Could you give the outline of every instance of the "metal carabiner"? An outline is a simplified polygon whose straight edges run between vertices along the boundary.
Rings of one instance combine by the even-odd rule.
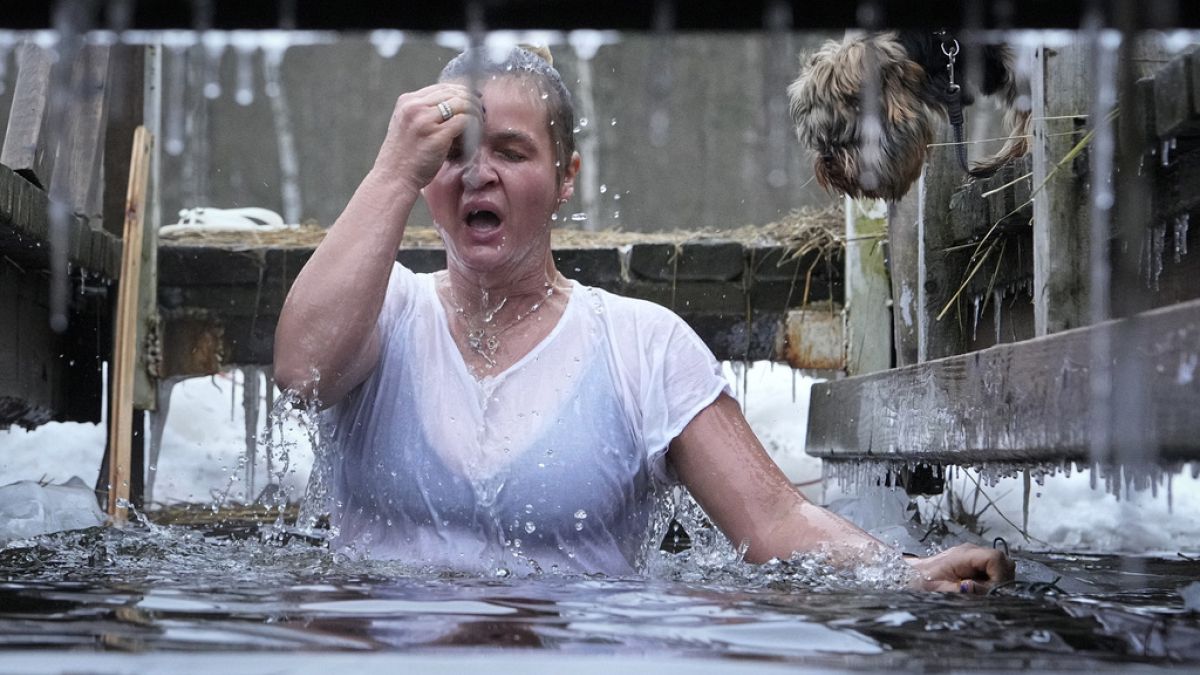
[[[948,59],[947,67],[949,78],[948,90],[952,93],[956,93],[959,89],[959,85],[955,82],[955,67],[956,57],[960,51],[960,46],[956,39],[950,39],[951,46],[948,50],[947,42],[943,40],[940,45],[943,53]]]

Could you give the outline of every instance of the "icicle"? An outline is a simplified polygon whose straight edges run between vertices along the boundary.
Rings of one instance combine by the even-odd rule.
[[[1187,240],[1190,214],[1185,213],[1176,217],[1174,221],[1173,235],[1174,247],[1174,259],[1176,263],[1181,262],[1183,256],[1187,255]]]
[[[972,342],[977,341],[977,329],[981,311],[982,299],[982,295],[977,294],[972,296],[971,300],[972,304]]]
[[[1152,286],[1155,291],[1159,290],[1159,282],[1163,268],[1163,258],[1165,254],[1166,223],[1159,223],[1154,226],[1151,233],[1152,239],[1153,271]]]
[[[271,33],[263,42],[264,89],[272,109],[277,139],[281,173],[282,213],[286,223],[297,224],[301,220],[302,204],[299,182],[299,166],[286,95],[282,87],[281,66],[284,55],[289,45],[286,33]]]
[[[599,161],[599,137],[595,131],[587,129],[589,118],[595,118],[597,113],[594,100],[592,60],[602,45],[616,43],[616,33],[590,30],[575,30],[568,35],[568,41],[575,53],[578,86],[576,93],[580,115],[577,132],[578,136],[577,143],[584,166],[594,167],[590,174],[577,181],[584,210],[584,230],[596,230],[599,226],[599,194],[605,191],[599,183],[600,173],[596,168]]]
[[[257,47],[251,35],[235,33],[232,42],[236,52],[236,80],[235,101],[242,106],[248,106],[252,104],[255,96],[254,91],[253,58]]]
[[[370,33],[369,38],[370,43],[374,46],[379,56],[385,59],[390,59],[396,55],[405,41],[405,32],[397,30],[375,30]]]
[[[166,116],[164,133],[165,137],[164,148],[169,155],[176,156],[182,155],[185,148],[184,136],[186,79],[187,43],[177,39],[169,39],[174,34],[169,34],[163,38],[167,53],[167,61],[169,73],[165,80],[167,99],[165,110]]]
[[[995,336],[995,344],[1000,344],[1002,340],[1002,303],[1005,297],[1004,289],[998,288],[993,291],[992,301],[993,303],[993,316]]]
[[[6,81],[7,71],[7,64],[13,43],[10,33],[4,32],[0,34],[0,95],[5,94],[7,87]]]
[[[227,43],[224,34],[216,31],[207,31],[201,36],[201,41],[204,47],[205,59],[205,82],[203,92],[206,99],[213,100],[219,98],[221,93],[220,76],[220,65]]]

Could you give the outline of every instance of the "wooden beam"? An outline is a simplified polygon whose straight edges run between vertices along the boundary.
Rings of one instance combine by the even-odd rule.
[[[790,251],[778,246],[756,246],[716,241],[632,246],[629,257],[640,250],[637,272],[621,250],[612,246],[555,249],[555,262],[570,278],[624,295],[644,299],[672,308],[688,321],[720,359],[786,361],[787,326],[803,326],[795,316],[788,324],[789,310],[807,310],[824,315],[836,314],[839,322],[844,293],[842,256],[838,251],[826,257],[813,253],[793,259]],[[313,252],[311,247],[268,248],[231,245],[225,247],[185,245],[167,241],[159,248],[159,308],[161,313],[162,359],[160,377],[207,375],[232,366],[271,364],[274,327],[284,298],[300,268]],[[402,248],[397,259],[412,270],[429,272],[444,268],[444,252],[439,248]],[[844,345],[838,362],[844,364]]]
[[[32,43],[25,43],[20,46],[17,56],[18,69],[11,110],[0,156],[0,163],[8,167],[39,187],[48,186],[53,155],[46,138],[46,126],[51,85],[52,56],[48,51]]]
[[[115,321],[116,327],[112,373],[112,416],[109,427],[109,449],[108,514],[116,524],[126,520],[130,488],[132,424],[133,416],[133,371],[136,361],[137,290],[141,261],[143,223],[150,154],[153,139],[143,126],[136,130],[131,160],[123,241],[122,270]]]
[[[49,200],[46,193],[7,167],[0,165],[0,253],[27,269],[42,269],[49,266],[49,246],[50,237]],[[68,216],[67,227],[67,259],[74,266],[109,279],[116,279],[120,269],[120,241],[106,232],[92,230],[88,224],[79,218]]]
[[[809,416],[808,454],[828,459],[916,461],[966,465],[988,462],[1065,462],[1112,461],[1200,461],[1200,356],[1200,301],[1193,301],[1124,319],[885,372],[814,385]],[[1127,409],[1118,405],[1106,422],[1102,447],[1097,448],[1096,406],[1109,403],[1092,399],[1091,376],[1095,373],[1122,373],[1126,379],[1106,384],[1137,395],[1144,417],[1121,417]],[[1112,349],[1094,353],[1095,345],[1108,343]],[[1094,366],[1111,355],[1112,363]]]

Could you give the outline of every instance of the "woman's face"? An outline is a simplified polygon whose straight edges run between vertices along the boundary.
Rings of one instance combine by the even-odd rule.
[[[550,244],[550,217],[572,193],[577,161],[573,158],[561,184],[557,181],[555,148],[548,129],[548,110],[539,90],[530,80],[520,77],[501,77],[482,82],[482,104],[486,111],[477,151],[469,157],[463,149],[462,138],[456,140],[438,174],[423,192],[446,247],[449,266],[460,266],[460,271],[492,276],[531,274],[545,267]]]

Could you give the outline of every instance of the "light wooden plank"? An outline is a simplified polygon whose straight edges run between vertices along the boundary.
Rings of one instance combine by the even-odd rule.
[[[119,284],[116,314],[112,379],[112,416],[109,429],[109,472],[108,513],[114,523],[124,522],[127,517],[127,508],[130,492],[131,451],[133,411],[133,373],[136,362],[136,327],[143,224],[151,147],[154,140],[143,126],[136,130],[130,165],[123,244],[121,283]]]
[[[890,331],[882,329],[890,324],[891,316],[888,306],[890,286],[885,257],[887,229],[887,206],[882,200],[857,200],[846,198],[843,207],[846,214],[846,303],[847,373],[853,375],[869,373],[890,368],[892,359],[892,341]]]

